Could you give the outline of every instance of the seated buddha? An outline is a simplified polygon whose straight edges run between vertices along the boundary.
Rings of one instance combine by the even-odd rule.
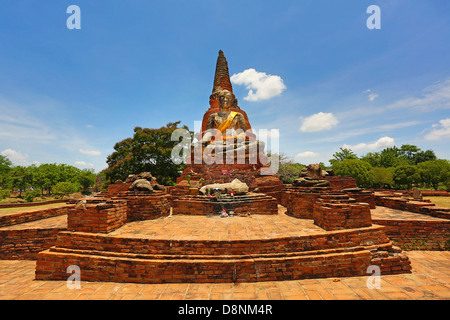
[[[193,148],[203,155],[202,156],[206,163],[215,160],[217,164],[222,162],[220,154],[226,157],[226,161],[234,161],[237,163],[244,163],[246,162],[257,163],[258,150],[264,150],[264,142],[254,139],[254,133],[248,132],[244,115],[240,112],[231,110],[231,108],[235,102],[235,97],[233,93],[227,90],[221,90],[218,94],[217,99],[219,103],[219,111],[210,115],[207,120],[206,128],[199,142],[193,144]],[[213,154],[219,155],[219,158],[213,156]]]
[[[210,115],[207,121],[206,131],[201,140],[202,144],[207,145],[214,141],[218,142],[221,140],[225,143],[236,140],[236,142],[241,142],[245,140],[246,123],[243,114],[239,112],[230,110],[236,100],[234,94],[227,90],[222,90],[218,95],[219,107],[219,111]]]

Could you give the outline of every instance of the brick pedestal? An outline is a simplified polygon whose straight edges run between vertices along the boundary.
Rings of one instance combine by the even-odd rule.
[[[73,231],[77,231],[97,233],[108,233],[124,225],[127,220],[127,201],[121,200],[109,200],[105,199],[104,201],[95,203],[86,203],[86,209],[74,209],[76,208],[69,209],[68,216],[68,230]]]

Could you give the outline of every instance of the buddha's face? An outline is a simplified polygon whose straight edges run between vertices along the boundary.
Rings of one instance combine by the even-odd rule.
[[[223,110],[228,110],[233,105],[234,99],[233,94],[232,96],[231,92],[226,91],[226,92],[221,93],[218,98],[220,107]]]

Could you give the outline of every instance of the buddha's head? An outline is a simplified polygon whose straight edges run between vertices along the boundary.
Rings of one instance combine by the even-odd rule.
[[[220,109],[225,111],[230,109],[234,104],[235,100],[235,97],[233,93],[227,90],[223,90],[218,94],[218,98]]]

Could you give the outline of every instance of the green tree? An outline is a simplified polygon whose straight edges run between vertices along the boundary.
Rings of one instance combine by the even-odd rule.
[[[54,187],[54,194],[59,196],[62,197],[68,195],[68,194],[78,192],[80,188],[80,185],[77,183],[75,182],[65,181],[63,182],[58,182]]]
[[[293,181],[299,177],[301,171],[305,166],[301,164],[297,163],[286,163],[288,164],[280,165],[277,175],[285,184],[292,184]]]
[[[420,163],[417,165],[418,171],[420,178],[420,182],[433,187],[436,191],[438,188],[440,183],[446,185],[450,177],[450,160],[438,159],[440,160],[433,160]]]
[[[7,157],[0,154],[0,187],[6,187],[8,184],[8,174],[11,170],[12,168],[12,164],[10,160]]]
[[[394,146],[395,147],[390,147],[383,149],[380,153],[380,161],[379,165],[386,168],[391,167],[395,167],[399,165],[404,165],[409,164],[408,160],[407,160],[406,156],[403,155],[400,149]]]
[[[373,180],[372,175],[372,166],[368,163],[362,160],[356,159],[346,159],[339,162],[337,161],[333,163],[332,168],[337,176],[347,176],[351,177],[355,179],[358,186],[363,187],[367,187],[371,185]]]
[[[33,202],[34,199],[40,195],[41,195],[41,190],[39,189],[34,189],[32,190],[27,190],[24,194],[24,199],[28,202]]]
[[[361,160],[368,162],[371,166],[376,167],[381,167],[381,157],[380,153],[376,152],[374,153],[370,152],[365,155],[361,157]]]
[[[42,164],[34,169],[34,185],[42,190],[42,196],[45,189],[49,195],[51,194],[52,188],[56,183],[60,181],[61,176],[59,173],[59,169],[58,165],[54,164]]]
[[[371,171],[372,171],[372,182],[374,187],[379,187],[383,188],[387,186],[391,187],[394,183],[393,177],[394,175],[393,168],[375,167],[373,167]]]
[[[341,151],[333,154],[334,159],[330,159],[329,161],[332,166],[336,163],[339,162],[341,162],[348,159],[358,159],[357,155],[353,153],[351,149],[345,148],[340,148]]]
[[[399,152],[399,156],[401,157],[403,156],[407,160],[409,164],[415,164],[415,162],[414,160],[416,155],[421,149],[414,145],[406,144],[405,144],[401,146]]]
[[[412,165],[399,165],[401,166],[397,166],[394,170],[394,182],[396,186],[397,187],[402,188],[411,189],[413,184],[416,184],[419,180],[419,174],[416,166]]]
[[[57,173],[57,181],[60,182],[66,182],[68,181],[73,182],[77,182],[79,175],[82,171],[80,169],[70,165],[64,164],[58,164],[55,169]]]
[[[168,185],[174,184],[177,178],[185,167],[185,163],[175,164],[171,159],[172,149],[181,141],[172,141],[172,134],[176,129],[180,129],[179,125],[180,121],[174,123],[170,123],[159,129],[153,129],[137,127],[134,130],[134,134],[133,138],[128,138],[115,144],[114,149],[117,150],[107,157],[107,161],[108,167],[105,171],[108,181],[113,182],[119,179],[124,180],[130,174],[136,174],[147,171],[152,173],[157,179],[159,183]],[[187,126],[183,126],[184,130],[188,130]]]
[[[30,171],[27,167],[21,166],[15,166],[9,173],[11,181],[11,185],[13,189],[15,189],[19,191],[19,197],[22,197],[22,192],[24,192],[27,188],[32,186],[33,182],[33,178],[31,170]]]
[[[92,168],[91,170],[87,169],[84,169],[77,174],[76,180],[81,186],[83,189],[83,193],[87,194],[89,193],[88,188],[95,185],[96,179],[97,175],[93,172]]]
[[[421,151],[415,154],[414,160],[414,164],[416,164],[416,165],[420,163],[433,160],[437,160],[437,158],[433,150],[427,150],[425,151]]]

